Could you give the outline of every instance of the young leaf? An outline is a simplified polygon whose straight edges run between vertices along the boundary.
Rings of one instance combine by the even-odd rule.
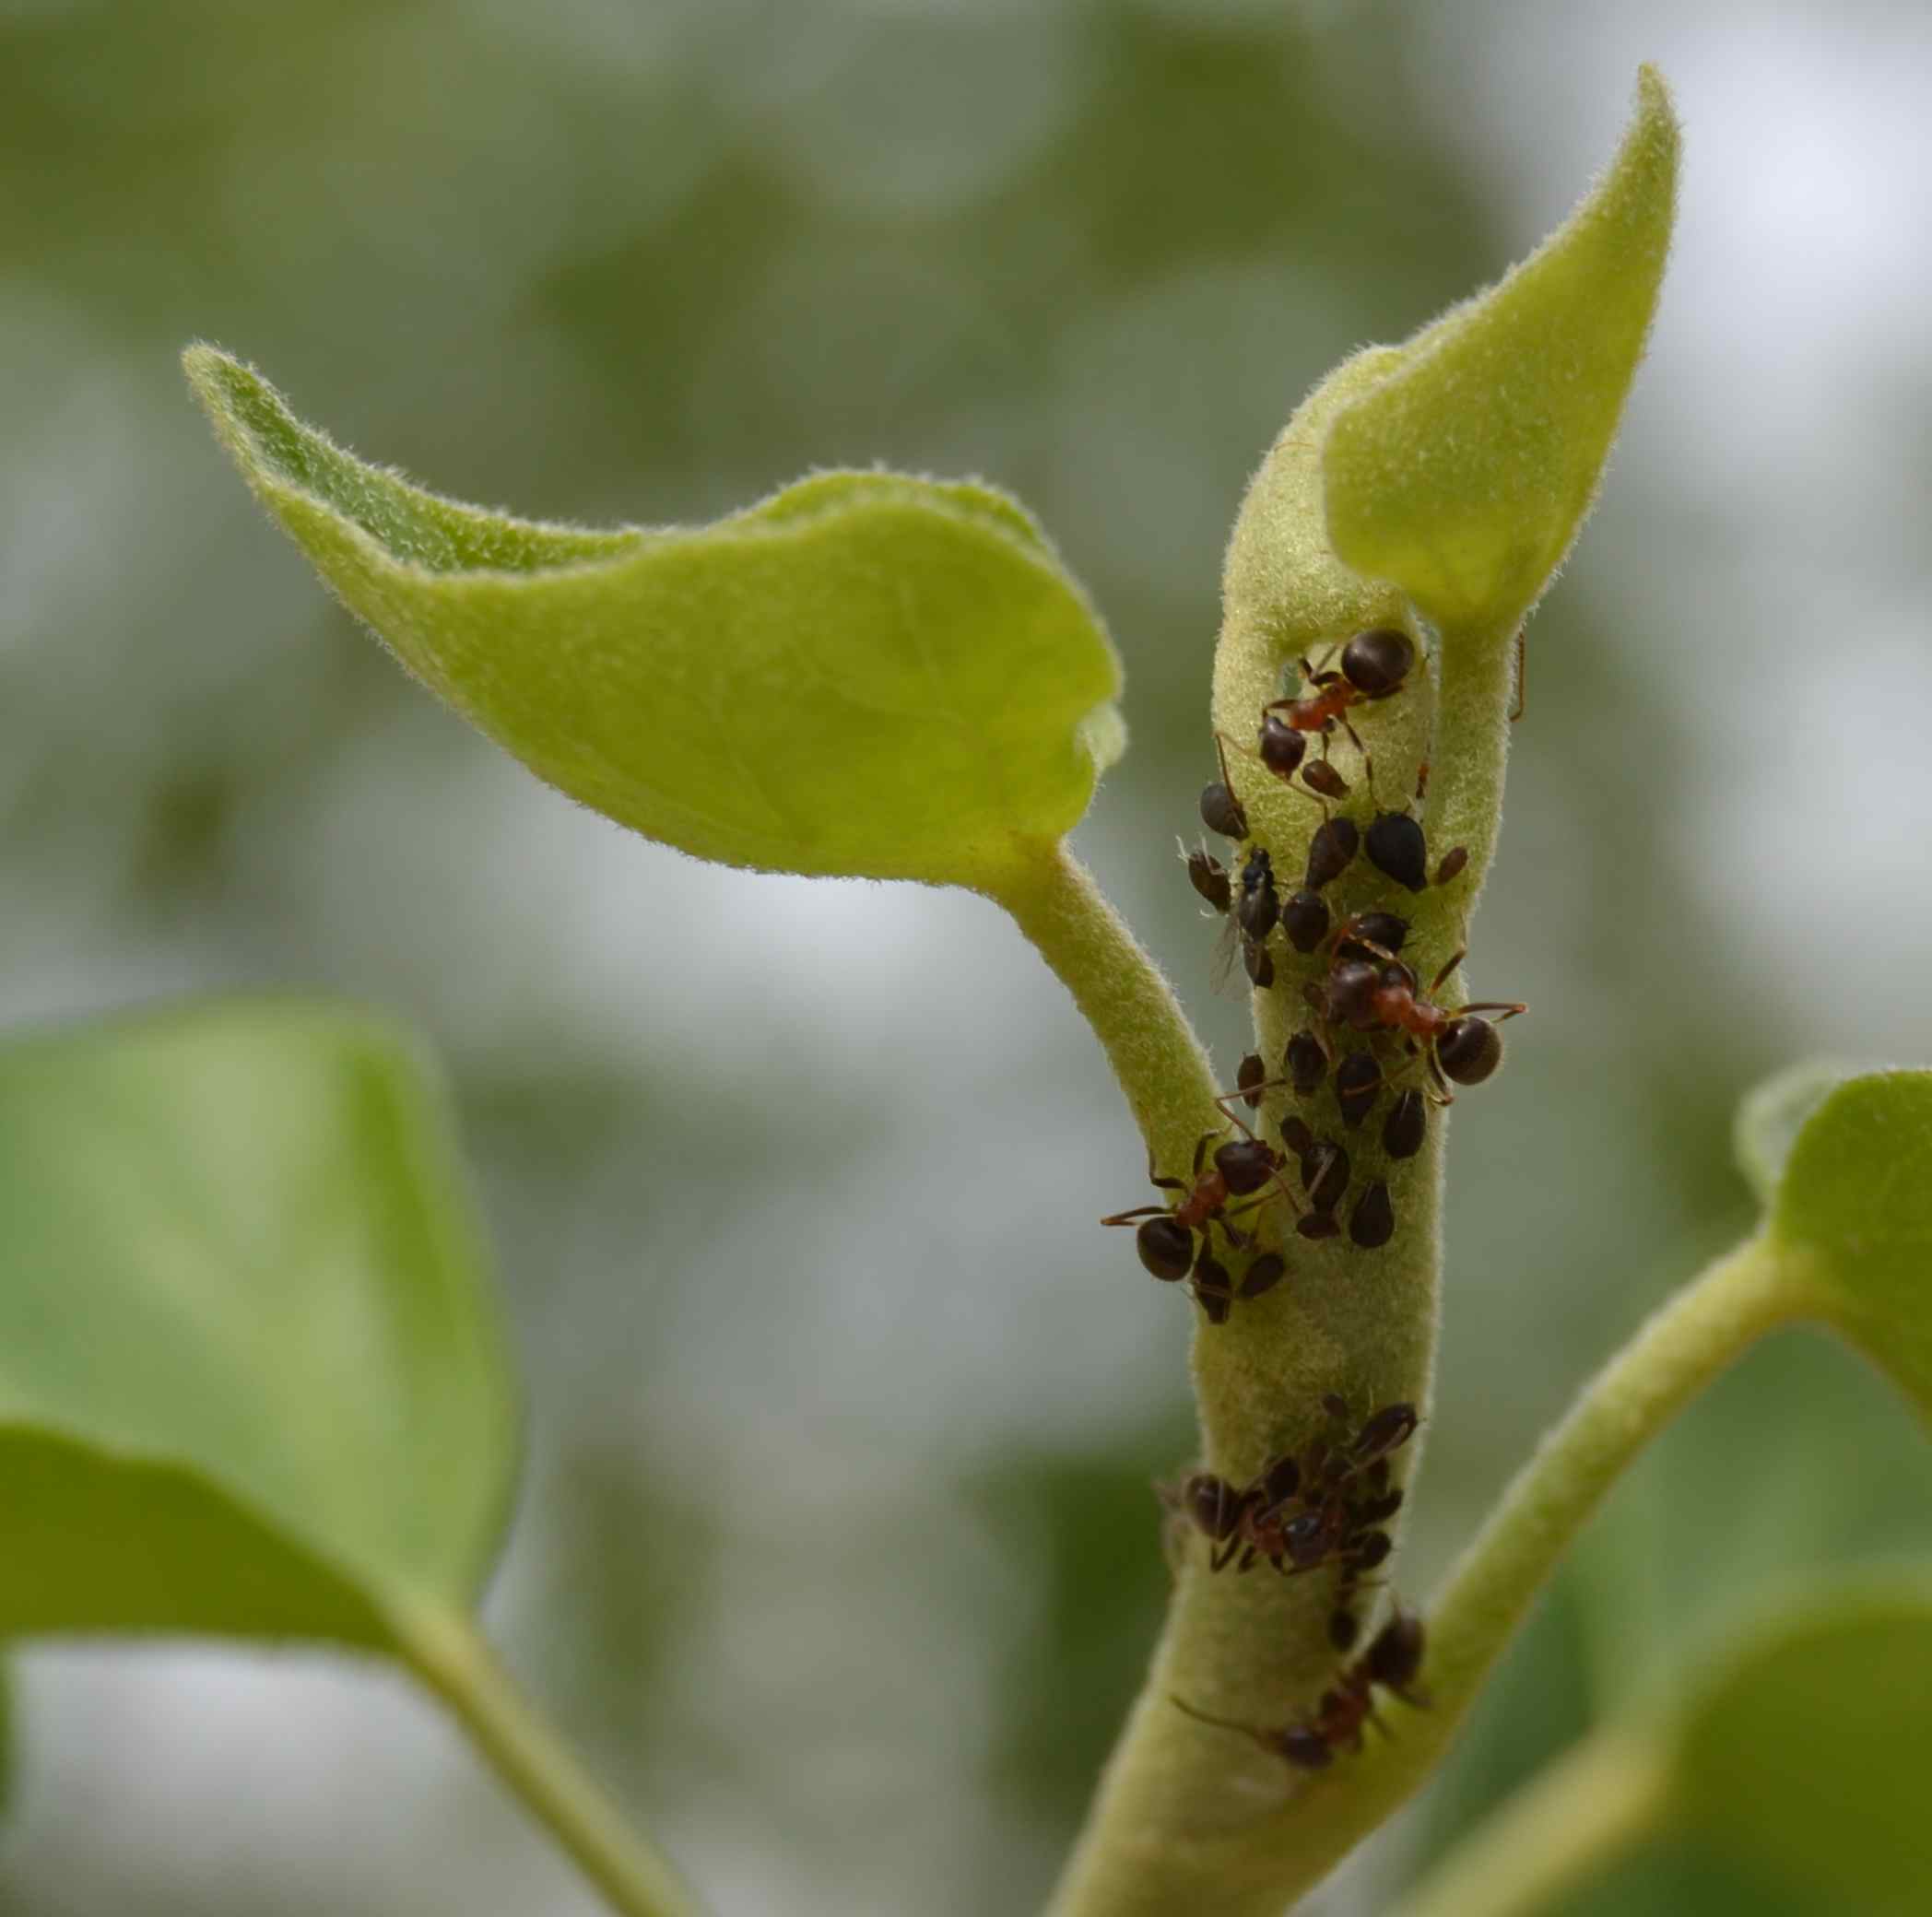
[[[1827,1059],[1808,1060],[1780,1071],[1753,1088],[1740,1103],[1734,1125],[1734,1149],[1739,1167],[1761,1205],[1773,1205],[1790,1153],[1801,1131],[1826,1098],[1839,1086],[1858,1074],[1861,1067]]]
[[[1337,555],[1365,576],[1395,582],[1443,629],[1478,629],[1508,636],[1546,587],[1589,509],[1655,308],[1674,214],[1679,133],[1663,79],[1648,66],[1640,71],[1636,115],[1612,167],[1561,229],[1496,286],[1448,312],[1408,343],[1399,369],[1336,418],[1324,454],[1328,534]]]
[[[1932,1071],[1899,1069],[1848,1078],[1821,1099],[1789,1147],[1771,1212],[1768,1230],[1780,1256],[1814,1292],[1820,1312],[1905,1390],[1925,1415],[1932,1418]]]
[[[1892,1574],[1819,1594],[1745,1641],[1683,1706],[1676,1735],[1671,1793],[1677,1818],[1757,1867],[1768,1880],[1806,1886],[1821,1899],[1820,1909],[1902,1916],[1923,1910],[1932,1874],[1932,1825],[1925,1802],[1925,1738],[1932,1715],[1932,1576]]]
[[[183,364],[219,435],[259,497],[338,594],[425,683],[554,786],[638,831],[713,861],[790,871],[979,884],[1013,869],[1022,849],[1066,833],[1123,746],[1118,659],[1084,595],[1022,508],[991,488],[876,473],[821,473],[707,528],[597,533],[514,520],[449,502],[352,457],[296,418],[253,370],[207,347],[194,347]]]
[[[393,1650],[404,1611],[468,1612],[501,1530],[516,1445],[511,1388],[442,1105],[416,1052],[391,1029],[359,1014],[293,1003],[202,1007],[29,1039],[0,1050],[0,1632],[159,1631],[307,1637]]]

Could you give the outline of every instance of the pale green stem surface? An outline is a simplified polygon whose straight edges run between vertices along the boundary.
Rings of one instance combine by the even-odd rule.
[[[1531,1917],[1667,1824],[1671,1811],[1668,1754],[1627,1729],[1597,1733],[1551,1765],[1396,1907],[1391,1917]]]
[[[508,1788],[548,1831],[621,1917],[701,1917],[702,1908],[672,1868],[630,1826],[513,1682],[469,1621],[453,1613],[427,1610],[397,1616],[394,1621],[414,1670],[445,1703]]]
[[[1021,857],[977,885],[1005,908],[1069,991],[1106,1052],[1139,1130],[1167,1175],[1185,1176],[1198,1139],[1225,1122],[1213,1102],[1217,1091],[1208,1059],[1167,981],[1064,841],[1030,843]],[[1156,1203],[1162,1194],[1143,1185],[1132,1204]]]
[[[1800,1264],[1759,1237],[1726,1255],[1659,1310],[1597,1376],[1519,1474],[1428,1610],[1429,1653],[1422,1679],[1432,1701],[1430,1710],[1396,1711],[1393,1736],[1302,1795],[1313,1815],[1278,1827],[1293,1867],[1292,1889],[1297,1895],[1314,1884],[1408,1798],[1441,1759],[1492,1668],[1558,1562],[1614,1481],[1679,1409],[1762,1335],[1818,1313],[1819,1300]]]

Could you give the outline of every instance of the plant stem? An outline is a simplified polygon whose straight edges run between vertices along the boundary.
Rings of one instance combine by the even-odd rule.
[[[1443,1756],[1483,1683],[1564,1551],[1618,1476],[1688,1401],[1765,1333],[1818,1313],[1819,1300],[1802,1264],[1760,1237],[1725,1255],[1653,1315],[1629,1345],[1603,1369],[1521,1471],[1430,1607],[1426,1684],[1432,1708],[1400,1713],[1395,1735],[1295,1800],[1275,1827],[1284,1853],[1283,1899],[1309,1889],[1414,1792]]]
[[[1136,1122],[1162,1171],[1184,1175],[1201,1135],[1224,1123],[1213,1101],[1216,1094],[1209,1061],[1167,981],[1063,841],[1030,844],[1021,858],[981,887],[1008,911],[1069,991],[1106,1052]]]
[[[626,1821],[554,1730],[518,1688],[488,1645],[465,1617],[437,1609],[393,1614],[398,1636],[414,1670],[448,1707],[502,1780],[622,1917],[701,1917],[701,1908],[668,1864]]]
[[[1471,1838],[1461,1845],[1397,1906],[1392,1917],[1531,1917],[1604,1864],[1661,1828],[1669,1811],[1669,1768],[1663,1754],[1629,1729],[1596,1733],[1544,1770]]]

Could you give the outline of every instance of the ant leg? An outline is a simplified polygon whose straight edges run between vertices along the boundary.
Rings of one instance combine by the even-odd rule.
[[[1225,1569],[1239,1552],[1243,1545],[1242,1539],[1238,1535],[1230,1540],[1224,1548],[1220,1548],[1211,1553],[1209,1567],[1211,1572],[1218,1572]]]
[[[1200,1711],[1183,1700],[1177,1695],[1170,1694],[1170,1701],[1184,1713],[1204,1723],[1237,1732],[1249,1736],[1266,1748],[1272,1749],[1267,1734],[1257,1727],[1243,1723],[1218,1717]]]
[[[1492,1022],[1502,1022],[1506,1019],[1525,1013],[1529,1009],[1526,1004],[1519,1002],[1473,1002],[1461,1008],[1466,1012],[1477,1012],[1492,1013],[1496,1015]]]
[[[1362,741],[1350,722],[1345,715],[1338,715],[1338,722],[1362,761],[1372,804],[1380,811],[1381,807],[1376,794],[1372,756]]]
[[[1429,995],[1432,996],[1460,965],[1467,955],[1467,947],[1464,944],[1439,970],[1431,982],[1429,990]]]
[[[1432,1046],[1424,1051],[1425,1067],[1435,1090],[1438,1110],[1455,1103],[1455,1095],[1449,1088],[1448,1081],[1442,1072]]]
[[[1526,707],[1526,625],[1519,628],[1515,641],[1515,699],[1509,715],[1509,723],[1514,724],[1521,719]]]
[[[1168,1207],[1161,1205],[1148,1205],[1101,1218],[1100,1222],[1104,1226],[1124,1226],[1143,1218],[1167,1214]]]

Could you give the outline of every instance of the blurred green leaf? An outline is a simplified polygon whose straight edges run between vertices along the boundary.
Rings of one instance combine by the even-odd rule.
[[[820,473],[705,529],[590,532],[492,515],[441,499],[352,457],[295,418],[267,382],[227,355],[198,346],[184,357],[191,382],[251,486],[334,589],[431,688],[552,784],[621,823],[707,859],[796,872],[974,883],[1009,864],[1019,841],[1060,837],[1080,818],[1100,773],[1123,749],[1119,664],[1097,617],[1033,523],[1014,501],[988,488],[876,473]]]
[[[1932,1071],[1900,1069],[1845,1079],[1819,1101],[1789,1147],[1769,1219],[1773,1240],[1819,1294],[1820,1311],[1912,1396],[1924,1415],[1932,1416]]]
[[[1761,1205],[1773,1205],[1788,1158],[1801,1131],[1820,1104],[1839,1086],[1858,1074],[1860,1067],[1830,1060],[1809,1060],[1793,1065],[1756,1086],[1740,1103],[1734,1124],[1734,1148],[1738,1162]]]
[[[0,1052],[0,1632],[158,1631],[312,1637],[393,1650],[392,1620],[405,1608],[467,1612],[496,1546],[514,1462],[515,1417],[496,1323],[481,1282],[477,1247],[439,1096],[413,1046],[370,1017],[315,1005],[261,1003],[196,1007],[26,1040]]]
[[[1364,576],[1395,582],[1440,626],[1510,632],[1534,604],[1564,556],[1591,504],[1656,304],[1674,216],[1679,134],[1665,83],[1652,67],[1640,71],[1636,115],[1610,170],[1557,234],[1494,287],[1443,316],[1408,343],[1400,367],[1338,416],[1326,440],[1324,466],[1329,538],[1337,556]]]
[[[1925,1911],[1932,1873],[1932,1821],[1926,1808],[1926,1735],[1932,1719],[1932,1575],[1896,1575],[1819,1595],[1747,1639],[1686,1702],[1676,1735],[1672,1789],[1680,1817],[1774,1877],[1829,1893],[1829,1908],[1871,1917],[1903,1917]]]

